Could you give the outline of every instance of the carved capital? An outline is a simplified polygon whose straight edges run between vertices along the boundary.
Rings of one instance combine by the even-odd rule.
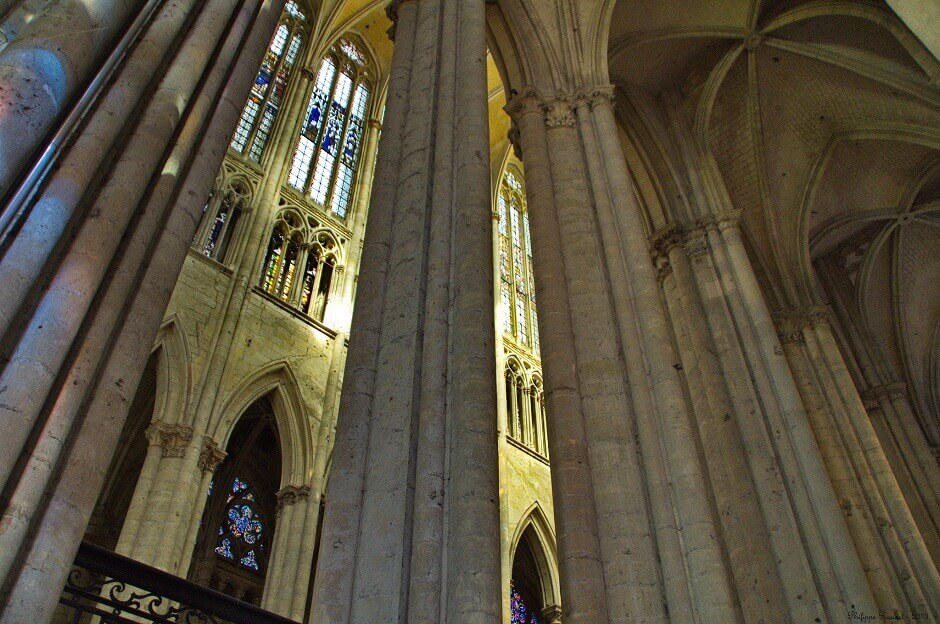
[[[304,66],[300,69],[300,73],[303,78],[307,80],[312,81],[315,79],[316,75],[314,68]]]
[[[372,129],[380,132],[382,128],[382,124],[380,120],[376,118],[370,118],[368,122],[368,126]]]
[[[552,605],[543,609],[541,613],[542,622],[543,620],[547,624],[562,624],[562,618],[563,612],[561,607],[557,605]]]
[[[198,462],[198,466],[204,474],[209,473],[214,473],[226,456],[226,454],[211,437],[204,437],[203,445]]]
[[[714,217],[715,221],[719,230],[723,231],[730,229],[739,227],[741,214],[741,210],[737,209],[729,209],[718,212]]]
[[[575,110],[577,105],[577,98],[569,96],[562,96],[558,98],[542,102],[541,107],[544,114],[544,120],[547,128],[566,127],[571,127],[575,126],[577,119]]]
[[[286,486],[276,493],[277,502],[277,510],[280,511],[285,507],[307,499],[310,492],[310,486]]]
[[[682,244],[690,258],[703,255],[708,251],[708,241],[706,229],[701,228],[695,228],[685,231],[682,240]]]
[[[526,88],[519,92],[512,91],[504,109],[514,122],[529,114],[541,114],[541,110],[540,101],[534,89]]]
[[[176,424],[168,424],[162,421],[156,421],[149,426],[145,434],[151,444],[161,448],[161,456],[165,458],[170,457],[182,457],[193,436],[193,428]]]
[[[888,403],[905,397],[907,389],[905,383],[901,382],[895,382],[871,387],[862,393],[862,397],[865,407],[870,410],[878,407],[884,403]]]
[[[791,344],[796,343],[804,343],[803,331],[829,324],[829,312],[825,306],[807,306],[807,307],[781,311],[774,314],[773,319],[779,335],[782,342]]]
[[[522,160],[521,134],[515,120],[511,119],[510,127],[508,133],[508,138],[513,149],[514,154],[518,159]]]
[[[580,91],[576,97],[579,102],[583,102],[592,110],[601,105],[606,104],[613,105],[615,101],[615,89],[613,85],[604,85]]]
[[[667,277],[672,274],[672,266],[667,256],[659,256],[655,261],[657,282],[663,283]]]
[[[675,247],[682,243],[683,229],[677,222],[672,222],[653,233],[650,237],[650,241],[651,255],[655,261],[659,256],[668,256],[669,252]]]
[[[400,7],[407,2],[415,2],[418,0],[391,0],[386,8],[386,14],[388,18],[392,23],[391,27],[388,31],[388,36],[394,41],[399,11]]]

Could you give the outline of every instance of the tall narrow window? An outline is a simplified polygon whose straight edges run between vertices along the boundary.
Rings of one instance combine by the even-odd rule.
[[[351,41],[342,40],[333,47],[320,66],[288,177],[288,183],[340,218],[345,218],[351,197],[354,178],[360,155],[368,101],[370,93],[364,56]]]
[[[535,307],[535,294],[529,225],[524,188],[521,177],[515,171],[506,171],[497,199],[499,244],[500,304],[505,332],[514,338],[517,344],[529,348],[535,355],[539,353],[537,318]]]
[[[289,302],[292,292],[292,288],[300,270],[298,266],[303,239],[302,230],[302,220],[299,215],[292,212],[281,213],[275,224],[269,242],[263,265],[261,279],[261,286],[264,290],[285,302]]]
[[[288,82],[302,50],[305,38],[306,17],[295,2],[288,0],[265,56],[231,142],[231,148],[255,161],[260,161],[278,113]]]

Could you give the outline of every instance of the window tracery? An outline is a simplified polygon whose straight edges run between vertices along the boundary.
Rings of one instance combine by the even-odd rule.
[[[223,523],[218,527],[218,539],[214,552],[220,557],[234,562],[243,567],[258,573],[263,573],[266,560],[266,546],[267,536],[265,530],[265,525],[257,506],[255,496],[250,485],[236,476],[229,488],[227,497]]]
[[[508,432],[509,437],[522,444],[543,457],[548,457],[547,429],[543,387],[540,375],[536,372],[528,372],[516,356],[508,358],[504,375]]]
[[[292,73],[305,43],[306,17],[298,5],[291,0],[286,5],[255,80],[232,139],[231,149],[258,163],[263,154]]]
[[[367,107],[370,94],[369,74],[365,56],[357,45],[348,39],[343,39],[332,48],[320,65],[288,176],[288,183],[293,187],[338,217],[345,218],[351,197],[353,183],[362,145]]]
[[[298,210],[287,208],[279,214],[274,224],[262,268],[260,287],[268,293],[313,318],[322,321],[336,280],[336,275],[341,268],[338,263],[340,245],[333,233],[314,222],[307,224]]]
[[[204,209],[203,223],[196,237],[196,248],[206,256],[220,262],[226,262],[231,245],[239,221],[248,204],[250,196],[250,188],[241,179],[227,184],[224,190],[214,192],[210,197]]]
[[[540,350],[535,299],[534,277],[532,271],[531,241],[524,185],[521,175],[517,171],[509,170],[504,174],[497,198],[499,244],[500,304],[505,333],[513,338],[516,343],[531,350],[537,356]]]

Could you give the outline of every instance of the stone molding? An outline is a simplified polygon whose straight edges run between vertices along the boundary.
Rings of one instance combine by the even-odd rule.
[[[148,428],[145,433],[151,444],[161,448],[161,454],[162,458],[173,457],[179,458],[183,456],[192,439],[193,431],[191,427],[175,424],[169,424],[162,421],[155,421]]]
[[[285,507],[293,505],[298,502],[306,500],[308,498],[311,488],[306,486],[285,486],[276,493],[277,503],[277,511],[279,512]]]
[[[541,616],[542,620],[548,624],[561,624],[562,620],[563,611],[561,607],[557,605],[551,605],[542,609]]]
[[[368,126],[372,129],[380,132],[382,128],[382,124],[380,120],[376,118],[370,118],[368,122]]]
[[[804,330],[830,324],[830,314],[826,306],[807,306],[809,307],[780,311],[772,315],[774,323],[781,341],[786,344],[804,344]]]
[[[613,104],[615,97],[615,88],[611,85],[602,85],[570,92],[561,92],[546,97],[529,86],[520,92],[514,92],[504,108],[514,123],[522,116],[532,113],[540,113],[547,128],[566,127],[573,127],[577,122],[576,109],[587,106],[591,111],[601,104]],[[510,135],[510,140],[515,147],[517,141]]]
[[[203,474],[214,473],[227,455],[210,436],[206,436],[203,441],[203,445],[198,462],[198,466]]]
[[[881,404],[904,398],[908,389],[904,382],[894,382],[871,387],[862,393],[862,398],[864,405],[867,410],[871,410],[880,407]]]
[[[677,222],[671,222],[650,235],[650,255],[658,269],[661,263],[669,263],[668,254],[676,247],[682,247],[690,258],[705,253],[708,249],[706,230],[700,226],[689,228]]]

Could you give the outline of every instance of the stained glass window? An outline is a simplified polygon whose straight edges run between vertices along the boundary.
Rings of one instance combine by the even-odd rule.
[[[499,271],[500,279],[500,304],[505,332],[515,339],[516,343],[531,350],[535,354],[539,354],[539,343],[537,333],[537,316],[535,310],[535,294],[528,212],[527,211],[524,185],[519,174],[510,170],[505,175],[497,197]]]
[[[265,55],[233,137],[231,144],[232,149],[247,156],[251,160],[260,161],[283,99],[288,82],[302,50],[305,39],[306,17],[296,2],[290,1],[286,5],[273,38]]]
[[[298,265],[304,261],[301,256],[302,230],[302,218],[293,211],[287,211],[280,214],[274,225],[262,267],[260,285],[262,289],[285,302],[290,302],[295,291],[295,284],[302,269]]]
[[[510,620],[511,624],[541,624],[537,614],[531,611],[526,605],[522,597],[514,587],[511,587],[510,594]]]
[[[240,478],[235,476],[227,494],[223,519],[218,531],[217,545],[214,550],[217,555],[256,572],[261,572],[265,554],[265,524],[259,513],[256,500],[249,484]]]
[[[348,210],[363,139],[368,100],[370,93],[364,55],[355,44],[347,40],[341,40],[322,61],[307,108],[307,112],[288,175],[288,183],[337,216],[345,218]]]

